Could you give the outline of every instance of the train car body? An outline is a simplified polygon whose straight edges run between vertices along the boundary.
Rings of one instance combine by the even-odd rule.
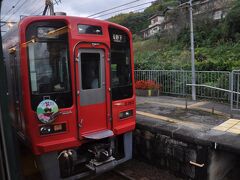
[[[3,36],[4,58],[8,75],[8,93],[10,101],[9,108],[13,126],[21,141],[28,146],[36,157],[44,179],[74,179],[82,177],[91,172],[98,173],[112,168],[117,165],[132,158],[132,132],[135,128],[136,110],[133,66],[132,38],[129,30],[117,24],[92,19],[66,16],[36,16],[25,18],[14,28]]]

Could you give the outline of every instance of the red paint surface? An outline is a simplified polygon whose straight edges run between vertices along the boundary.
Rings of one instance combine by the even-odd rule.
[[[117,135],[132,131],[135,127],[136,114],[135,110],[136,108],[135,97],[135,87],[133,83],[133,97],[128,99],[112,102],[112,108],[111,105],[111,98],[109,90],[110,86],[110,67],[108,61],[110,42],[108,30],[108,26],[113,26],[124,31],[129,35],[131,51],[132,53],[132,37],[129,30],[121,26],[109,22],[90,19],[64,16],[40,16],[38,17],[28,17],[23,19],[19,25],[20,47],[20,54],[21,60],[20,60],[22,87],[23,104],[24,110],[23,109],[24,120],[26,124],[26,131],[25,135],[30,142],[34,153],[37,155],[52,151],[56,151],[79,146],[83,143],[83,139],[80,135],[105,129],[112,129],[115,135]],[[30,90],[27,54],[27,48],[21,44],[26,43],[25,33],[28,26],[30,23],[38,21],[47,21],[65,21],[69,29],[69,45],[70,69],[72,84],[72,88],[73,106],[65,109],[60,109],[60,111],[71,111],[71,114],[61,115],[55,120],[54,124],[65,122],[67,125],[67,131],[63,133],[41,136],[39,132],[39,125],[41,125],[37,119],[36,114],[31,107]],[[105,56],[106,78],[106,100],[104,104],[93,105],[85,107],[79,107],[79,96],[77,96],[77,91],[79,86],[78,71],[78,67],[75,61],[76,53],[74,50],[80,48],[98,48],[104,50]],[[103,35],[88,35],[78,34],[77,24],[84,24],[101,26],[103,31]],[[126,110],[129,110],[133,108],[134,112],[133,117],[120,120],[119,117],[119,113]],[[132,72],[132,81],[134,83],[133,62],[133,54],[131,54]],[[102,45],[95,47],[91,46],[91,42],[100,42]],[[81,118],[83,119],[83,128],[77,128]],[[111,111],[113,119],[111,121]],[[81,42],[86,42],[78,45]]]

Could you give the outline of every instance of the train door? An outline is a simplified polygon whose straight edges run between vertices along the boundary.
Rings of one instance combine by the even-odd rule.
[[[80,138],[99,139],[113,135],[112,131],[108,129],[107,114],[106,76],[105,70],[106,68],[105,59],[106,57],[104,49],[93,49],[87,48],[83,44],[77,48],[75,54],[77,58],[76,61],[78,62],[76,73],[77,84],[78,104],[78,118],[79,130]]]

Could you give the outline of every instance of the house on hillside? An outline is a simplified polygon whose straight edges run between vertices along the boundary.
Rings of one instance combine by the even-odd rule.
[[[162,31],[170,29],[173,27],[172,24],[173,23],[169,21],[165,18],[165,14],[167,10],[163,12],[159,12],[154,15],[148,19],[150,22],[150,26],[149,24],[148,28],[142,30],[141,32],[143,36],[144,39],[146,39],[153,36],[159,32]]]
[[[214,20],[220,20],[224,18],[231,7],[231,3],[235,0],[193,0],[193,16],[197,17],[198,16],[205,16],[205,15]],[[178,6],[179,9],[185,9],[187,12],[188,10],[188,4],[184,3]]]
[[[142,30],[141,32],[144,39],[151,37],[160,32],[165,32],[171,30],[175,27],[177,30],[178,24],[175,23],[180,20],[176,19],[170,18],[168,16],[168,12],[175,11],[180,11],[182,16],[186,17],[184,21],[178,22],[182,25],[188,23],[189,13],[189,4],[183,1],[183,3],[182,3],[174,9],[172,8],[168,8],[163,12],[158,12],[153,16],[149,18],[150,24],[147,28]],[[211,18],[214,20],[220,20],[224,18],[231,7],[232,3],[235,0],[193,0],[193,16],[196,17],[206,17],[206,16]]]

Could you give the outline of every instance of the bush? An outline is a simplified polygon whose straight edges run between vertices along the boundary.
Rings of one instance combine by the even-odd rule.
[[[162,86],[159,84],[151,80],[143,81],[145,80],[139,80],[141,81],[136,81],[136,89],[148,90],[159,89],[157,90],[161,89]]]

